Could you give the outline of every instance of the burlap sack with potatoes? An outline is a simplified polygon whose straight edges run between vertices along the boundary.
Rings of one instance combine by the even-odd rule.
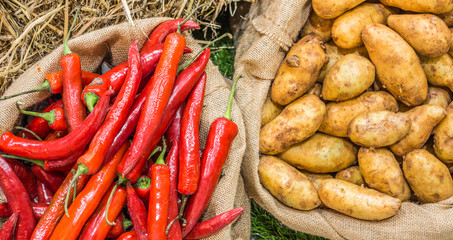
[[[214,194],[202,218],[204,220],[234,208],[245,207],[244,213],[230,226],[207,238],[212,240],[241,239],[250,239],[250,203],[245,191],[242,177],[240,175],[240,169],[245,149],[245,128],[240,110],[235,101],[233,105],[232,118],[239,128],[239,133],[234,141],[227,161],[224,167],[222,176],[218,184]],[[112,52],[113,65],[117,65],[127,60],[128,47],[136,39],[140,39],[140,46],[154,27],[169,19],[163,18],[154,18],[136,21],[136,27],[126,23],[102,29],[86,34],[70,41],[69,45],[72,51],[80,55],[83,71],[94,71],[101,63],[107,52],[107,44]],[[210,124],[218,117],[222,117],[226,109],[230,88],[230,81],[222,76],[216,67],[210,61],[206,69],[208,79],[205,92],[205,98],[200,131],[202,148],[204,147]],[[43,81],[45,75],[52,72],[61,70],[59,60],[63,53],[63,47],[61,46],[35,64],[11,84],[3,95],[9,95],[39,86]],[[50,95],[46,92],[23,96],[0,102],[0,132],[12,129],[19,115],[15,105],[15,101],[22,101],[26,107],[41,101]],[[201,48],[189,34],[185,33],[187,44],[196,54]],[[1,194],[0,203],[5,201],[3,194]]]
[[[331,210],[317,209],[310,211],[301,211],[286,206],[273,197],[260,183],[258,172],[259,156],[260,111],[268,92],[269,88],[286,53],[293,43],[298,40],[298,35],[308,16],[310,9],[310,1],[304,0],[287,1],[281,0],[261,0],[252,6],[246,21],[242,26],[245,30],[236,42],[237,48],[235,65],[236,69],[236,75],[243,74],[247,76],[240,81],[237,96],[238,103],[243,112],[243,118],[245,123],[247,146],[242,167],[242,171],[248,195],[252,198],[261,206],[290,228],[303,232],[321,236],[331,239],[413,239],[453,239],[453,198],[438,203],[419,205],[415,203],[405,202],[395,217],[382,221],[365,221],[352,218]]]

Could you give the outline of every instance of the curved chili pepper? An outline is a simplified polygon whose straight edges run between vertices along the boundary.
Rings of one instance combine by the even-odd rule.
[[[207,220],[200,223],[197,223],[187,236],[184,237],[184,239],[199,239],[207,237],[219,231],[233,222],[236,218],[240,216],[244,210],[242,206],[241,208],[232,209],[232,210],[225,212]]]
[[[170,169],[165,163],[164,159],[165,149],[166,151],[165,140],[163,149],[156,162],[151,168],[151,187],[149,199],[148,214],[147,226],[148,238],[149,240],[156,239],[166,239],[166,232],[168,215],[170,195]]]
[[[115,225],[111,228],[107,236],[107,238],[117,238],[133,225],[131,220],[126,218],[125,217],[123,213],[120,213],[115,221]]]
[[[13,238],[16,226],[18,219],[20,213],[15,213],[11,215],[0,230],[0,240],[13,240]]]
[[[33,215],[33,211],[31,203],[29,196],[26,191],[24,186],[19,179],[15,174],[13,170],[8,163],[4,158],[0,156],[0,186],[7,200],[9,207],[14,214],[19,214],[16,229],[16,239],[19,240],[26,239],[28,240],[30,237],[36,224],[36,221]]]
[[[0,137],[0,150],[6,153],[13,155],[35,159],[44,160],[53,160],[65,158],[85,147],[90,141],[102,124],[108,109],[110,97],[114,92],[109,90],[103,95],[93,111],[84,121],[78,129],[59,139],[48,141],[39,141],[22,138],[15,136],[10,132],[4,132]]]
[[[32,202],[33,213],[36,219],[37,220],[39,220],[41,218],[48,207],[49,205],[47,204]],[[0,203],[0,218],[7,218],[11,216],[12,214],[12,213],[8,206],[8,203]]]
[[[151,186],[151,180],[149,177],[145,176],[142,176],[134,183],[135,191],[140,198],[144,203],[148,203],[149,199],[149,193]]]
[[[67,193],[70,189],[71,180],[72,180],[75,173],[75,166],[72,171],[68,174],[58,190],[56,191],[52,200],[47,209],[42,216],[34,230],[31,240],[46,240],[50,238],[56,226],[63,215],[65,210],[64,208],[65,204],[65,200]],[[77,180],[77,188],[79,191],[84,188],[85,185],[89,179],[89,175],[82,175]],[[69,201],[72,201],[72,196],[73,192],[71,190]]]
[[[175,138],[170,140],[173,144],[171,149],[166,159],[166,163],[170,169],[170,194],[168,215],[167,222],[169,223],[178,217],[178,195],[177,191],[178,171],[179,153],[178,140]],[[181,232],[181,227],[178,219],[169,227],[167,227],[168,231],[167,238],[171,240],[176,239],[182,239]],[[176,119],[173,121],[177,121]]]
[[[67,135],[68,132],[66,131],[57,131],[53,130],[55,131],[50,132],[45,138],[44,140],[48,141],[58,139],[66,135]]]
[[[21,103],[17,102],[16,105],[19,111],[23,114],[42,118],[42,119],[46,120],[50,128],[54,130],[61,131],[67,130],[68,128],[64,114],[64,112],[63,108],[55,108],[48,112],[39,113],[37,112],[27,111],[23,109],[20,108],[20,104]]]
[[[144,204],[135,191],[130,182],[127,185],[127,205],[128,211],[135,229],[136,233],[138,239],[147,239],[148,234],[147,233],[147,212],[146,208]]]
[[[129,231],[124,233],[115,240],[136,240],[137,238],[137,236],[136,231]]]
[[[165,137],[166,135],[166,139],[169,139],[172,146],[175,144],[175,141],[179,141],[180,137],[181,125],[181,120],[185,107],[185,106],[183,103],[178,109],[166,132]]]
[[[98,204],[113,182],[116,176],[116,168],[119,162],[122,158],[127,149],[129,144],[125,143],[112,160],[97,173],[91,177],[84,189],[78,194],[76,198],[70,206],[68,210],[68,214],[63,215],[63,216],[56,227],[50,239],[58,240],[63,239],[67,240],[76,239],[82,229],[83,226],[87,220],[95,210]]]
[[[211,124],[201,162],[201,173],[197,191],[195,193],[188,201],[187,208],[184,215],[184,219],[188,222],[184,227],[183,223],[182,234],[184,237],[190,232],[197,222],[207,205],[214,191],[221,174],[224,165],[227,159],[229,151],[233,141],[238,133],[238,127],[231,119],[231,114],[232,102],[237,82],[240,77],[238,77],[234,82],[229,97],[227,110],[224,116],[217,119]]]
[[[47,171],[41,166],[37,165],[33,165],[31,168],[32,173],[36,176],[36,178],[47,186],[52,192],[56,192],[59,188],[60,186],[63,182],[65,178],[66,177],[59,172],[55,171]]]
[[[28,124],[27,124],[25,128],[26,128],[33,132],[41,138],[45,138],[51,131],[52,130],[49,125],[47,121],[41,118],[34,117]],[[62,100],[58,100],[50,105],[45,109],[41,112],[43,113],[48,112],[56,108],[62,108],[63,104]],[[21,136],[24,134],[26,138],[31,139],[36,139],[33,135],[25,131],[21,131],[18,135]]]
[[[106,193],[103,198],[96,210],[91,216],[85,225],[78,239],[81,240],[104,240],[107,236],[112,227],[106,223],[105,218],[105,211],[108,206],[109,207],[108,216],[109,219],[116,219],[120,213],[126,201],[126,192],[125,188],[121,186],[117,187],[112,197],[111,204],[107,206],[107,202],[111,191],[114,190],[112,184],[111,190]]]
[[[141,52],[145,52],[149,49],[157,44],[163,43],[166,37],[171,33],[176,32],[178,27],[185,19],[174,19],[176,20],[171,20],[164,22],[160,24],[152,31],[147,40],[142,48]],[[184,31],[192,29],[200,29],[199,25],[193,21],[189,20],[182,24],[180,28],[180,31]]]
[[[39,203],[48,204],[46,205],[50,204],[54,194],[45,184],[38,180],[37,182],[38,196],[38,201]]]
[[[30,200],[34,201],[38,196],[37,186],[37,182],[35,177],[32,173],[25,165],[18,161],[10,158],[5,158],[5,159],[11,167],[24,186],[30,198]]]

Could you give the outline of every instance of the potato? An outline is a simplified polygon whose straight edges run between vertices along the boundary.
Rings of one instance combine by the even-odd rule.
[[[339,16],[350,9],[354,8],[356,6],[365,1],[366,0],[313,0],[312,3],[313,10],[317,13],[319,17],[326,19],[331,19],[335,18]]]
[[[444,118],[446,114],[446,110],[440,106],[436,105],[423,105],[414,108],[404,113],[408,115],[411,121],[411,126],[409,132],[406,136],[396,143],[390,146],[390,148],[395,155],[402,156],[416,149],[420,148],[425,144],[432,132],[435,126]]]
[[[427,151],[422,149],[418,149],[409,153],[404,157],[403,166],[404,174],[409,184],[418,198],[420,202],[425,203],[436,202],[441,201],[453,196],[453,181],[448,168],[432,154]]]
[[[263,127],[260,132],[260,137],[259,144],[261,153],[274,155],[282,152],[289,148],[292,145],[303,141],[315,133],[321,124],[326,114],[326,106],[317,96],[309,94],[302,97],[285,107],[281,114]]]
[[[348,126],[348,136],[352,142],[358,145],[377,148],[392,145],[407,135],[410,129],[411,125],[409,117],[403,113],[395,113],[388,111],[377,111],[375,112],[367,112],[361,114],[352,120]]]
[[[301,35],[303,37],[311,33],[314,33],[321,37],[321,39],[325,42],[329,41],[331,38],[331,30],[334,19],[325,19],[321,18],[313,11],[311,11],[308,21],[307,21],[302,30]]]
[[[333,179],[333,177],[329,174],[323,174],[308,172],[310,171],[298,170],[302,173],[303,173],[314,186],[317,190],[318,189],[321,182],[326,179]]]
[[[361,172],[359,166],[352,166],[350,167],[338,172],[335,177],[335,179],[338,179],[346,181],[360,186],[365,184],[365,181]]]
[[[383,148],[376,149],[364,148],[360,148],[358,155],[358,161],[360,169],[367,184],[370,187],[388,195],[399,199],[404,202],[410,198],[410,191],[407,191],[409,187],[403,175],[403,173],[396,159],[390,150]]]
[[[450,103],[446,109],[447,115],[438,125],[434,130],[434,150],[437,157],[445,163],[453,163],[453,103]]]
[[[453,58],[449,54],[445,54],[441,56],[436,58],[429,58],[421,57],[421,64],[423,68],[429,83],[435,86],[442,86],[447,87],[451,90],[453,90]]]
[[[367,25],[367,24],[376,23],[386,24],[388,16],[392,13],[381,4],[376,4],[364,3],[336,18],[331,28],[332,30],[332,38],[338,47],[348,49],[358,47],[364,44],[361,38],[361,34],[363,27]]]
[[[371,62],[367,58],[353,54],[349,54],[344,56],[335,63],[329,71],[324,79],[322,91],[322,98],[331,101],[342,101],[350,99],[359,95],[362,93],[373,84],[375,77],[375,68]]]
[[[315,84],[312,88],[307,91],[307,94],[311,94],[315,95],[319,97],[321,96],[322,86],[323,85],[319,83],[315,83]]]
[[[448,52],[451,42],[451,33],[443,20],[436,16],[431,14],[403,14],[401,15],[392,15],[388,17],[388,26],[397,32],[413,47],[416,52],[423,56],[431,58],[438,57]]]
[[[384,25],[380,24],[367,24],[362,31],[362,39],[369,54],[371,60],[376,68],[377,75],[379,80],[388,91],[400,101],[409,106],[414,106],[422,104],[425,100],[427,96],[427,81],[418,57],[410,45],[405,42],[397,33]]]
[[[380,0],[384,5],[396,7],[408,11],[426,13],[428,12],[438,14],[445,13],[453,10],[453,2],[450,0],[394,0]]]
[[[431,104],[440,106],[444,108],[447,108],[451,101],[451,97],[449,92],[443,88],[435,87],[430,86],[429,88],[428,86],[428,96],[424,103],[425,104]]]
[[[401,204],[400,200],[384,194],[375,190],[359,186],[349,182],[337,179],[326,179],[320,185],[318,191],[319,196],[324,204],[328,207],[349,216],[360,219],[367,220],[382,220],[394,216],[400,208]]]
[[[301,210],[310,210],[318,207],[321,203],[317,191],[313,185],[304,174],[278,158],[271,156],[261,156],[258,170],[260,180],[264,187],[276,198],[284,204],[290,207]]]
[[[350,122],[357,116],[365,112],[380,111],[385,110],[395,112],[398,110],[398,106],[397,102],[389,93],[382,91],[378,91],[374,92],[366,92],[355,98],[342,102],[335,103],[334,101],[327,104],[327,113],[318,131],[331,135],[341,137],[347,137],[347,129]]]
[[[439,17],[445,22],[447,26],[452,27],[453,25],[453,10],[445,13],[440,14]]]
[[[261,127],[265,125],[271,121],[277,116],[280,114],[284,107],[281,106],[275,103],[271,100],[269,96],[268,96],[264,103],[262,107],[261,114]]]
[[[284,152],[279,155],[279,158],[300,169],[304,169],[316,173],[326,173],[339,171],[351,165],[356,159],[357,149],[348,140],[319,133],[317,133],[301,143],[299,143],[294,145]]]
[[[274,102],[280,105],[286,105],[290,103],[301,96],[311,88],[315,83],[318,77],[321,68],[327,60],[322,39],[318,36],[314,34],[309,34],[296,43],[290,50],[279,68],[271,89],[271,97]]]

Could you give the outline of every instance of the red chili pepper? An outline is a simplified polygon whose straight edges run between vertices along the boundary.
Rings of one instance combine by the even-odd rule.
[[[227,110],[224,116],[217,119],[211,124],[201,162],[201,173],[197,191],[195,193],[188,201],[188,203],[184,218],[187,222],[185,227],[183,223],[182,234],[184,237],[190,232],[197,222],[207,205],[214,191],[221,174],[222,169],[227,159],[231,145],[238,133],[238,127],[231,119],[231,114],[232,102],[234,95],[236,85],[239,78],[236,78],[233,84],[229,98]]]
[[[152,31],[147,40],[142,48],[141,52],[146,52],[146,51],[157,44],[163,43],[166,37],[171,33],[176,32],[178,27],[185,19],[177,19],[175,20],[171,20],[164,22],[159,25]],[[184,31],[192,29],[200,29],[199,25],[193,21],[189,20],[182,24],[180,28],[181,31]]]
[[[107,207],[108,199],[112,190],[114,190],[114,183],[111,188],[104,196],[102,200],[96,210],[91,216],[85,225],[78,239],[81,240],[104,240],[107,236],[109,232],[112,228],[105,220],[105,212]],[[108,217],[110,219],[116,219],[120,213],[126,201],[126,192],[125,187],[119,186],[114,193],[109,206]]]
[[[46,160],[53,160],[65,158],[78,151],[85,148],[102,124],[108,109],[110,97],[113,92],[109,90],[100,100],[94,110],[84,121],[78,129],[59,139],[48,141],[39,141],[22,138],[15,136],[10,132],[4,132],[0,137],[0,150],[6,153],[13,155],[35,159]]]
[[[49,205],[47,204],[32,202],[33,213],[36,219],[37,220],[39,220],[41,218],[48,207]],[[8,203],[0,203],[0,218],[7,218],[11,216],[12,214],[12,213],[8,206]]]
[[[223,213],[207,220],[196,224],[195,226],[190,232],[184,239],[199,239],[207,237],[219,231],[233,222],[236,218],[240,216],[244,210],[242,206],[241,208],[237,208]]]
[[[151,186],[151,181],[149,177],[145,176],[141,176],[135,183],[134,185],[135,187],[135,191],[142,201],[147,204],[149,201],[149,193]]]
[[[19,179],[15,174],[13,170],[8,163],[4,158],[0,156],[0,186],[7,200],[9,207],[14,214],[19,214],[16,229],[16,239],[19,240],[26,239],[30,239],[30,237],[36,224],[36,221],[33,215],[33,211],[31,203],[29,196],[26,191],[24,186]]]
[[[48,204],[46,205],[50,204],[54,194],[45,184],[38,180],[37,182],[38,196],[38,201],[39,203]]]
[[[122,234],[128,230],[132,225],[132,221],[129,219],[125,218],[124,214],[122,213],[120,213],[115,221],[115,225],[111,228],[107,236],[107,238],[117,238]]]
[[[178,216],[178,195],[177,191],[178,171],[179,151],[178,142],[176,138],[170,140],[173,144],[171,149],[166,159],[166,163],[170,169],[170,194],[168,215],[167,222],[170,223],[175,219],[177,220],[169,226],[171,227],[167,227],[168,230],[167,237],[170,240],[178,239],[182,239],[181,232],[181,227],[178,219],[176,219]],[[173,121],[177,121],[176,119]]]
[[[146,208],[144,204],[135,191],[130,182],[127,185],[127,205],[128,211],[135,229],[136,233],[138,239],[147,239],[148,234],[147,233],[147,212]]]
[[[0,240],[13,240],[15,230],[18,219],[18,217],[20,213],[15,213],[11,215],[0,230]]]
[[[85,223],[94,211],[105,193],[106,193],[116,177],[116,168],[119,162],[122,158],[127,149],[129,144],[125,143],[118,152],[116,156],[96,174],[92,176],[83,190],[78,194],[76,198],[70,206],[67,214],[63,215],[63,216],[56,227],[50,239],[58,240],[63,239],[67,240],[76,239]]]
[[[68,132],[66,131],[57,131],[53,130],[55,131],[50,132],[45,138],[44,140],[48,141],[58,139],[66,135],[67,135]]]
[[[85,151],[83,148],[75,153],[65,158],[54,160],[49,161],[47,160],[44,161],[44,166],[43,166],[46,171],[66,171],[71,170],[74,165],[78,159]]]
[[[49,206],[45,212],[42,216],[35,229],[31,238],[31,240],[45,240],[49,239],[53,232],[56,226],[63,215],[65,210],[64,208],[65,204],[65,200],[67,193],[70,189],[71,180],[72,180],[75,173],[75,167],[69,174],[68,174],[58,190],[54,195],[51,202]],[[77,188],[79,191],[84,188],[85,185],[89,179],[89,175],[82,175],[77,180]],[[72,197],[73,193],[71,190],[69,201],[72,202]]]
[[[43,138],[47,136],[51,131],[52,130],[49,125],[47,121],[41,118],[34,117],[28,124],[27,124],[25,128],[26,128],[33,132],[41,138]],[[58,100],[50,105],[45,109],[41,112],[43,113],[48,112],[56,108],[62,108],[63,104],[62,100]],[[21,136],[24,134],[26,138],[31,139],[36,139],[33,135],[25,131],[21,131],[18,135]]]
[[[136,240],[137,238],[137,236],[136,231],[131,231],[129,232],[123,233],[122,235],[117,238],[117,240]]]
[[[20,162],[16,160],[10,158],[6,158],[6,160],[13,170],[24,186],[29,196],[31,201],[33,201],[38,198],[37,183],[36,178],[28,168]]]
[[[62,131],[67,130],[68,128],[64,114],[64,112],[63,108],[55,108],[48,112],[39,113],[37,112],[27,111],[20,108],[20,104],[21,103],[17,102],[17,107],[19,111],[23,114],[42,118],[43,119],[48,123],[49,127],[53,129],[53,130]]]
[[[165,135],[166,135],[166,139],[169,139],[172,146],[176,143],[174,142],[180,140],[181,123],[181,119],[184,111],[185,106],[183,103],[178,109],[175,116],[171,122]]]
[[[44,170],[44,168],[38,165],[33,165],[31,168],[32,173],[36,176],[36,178],[47,186],[52,192],[56,192],[59,188],[63,182],[65,178],[66,177],[59,172],[55,171],[48,171]]]
[[[148,238],[149,240],[156,239],[166,239],[166,232],[168,215],[170,196],[170,168],[165,164],[164,160],[164,156],[166,148],[165,143],[164,144],[163,149],[156,162],[151,168],[151,187],[149,199],[148,214],[147,226]]]

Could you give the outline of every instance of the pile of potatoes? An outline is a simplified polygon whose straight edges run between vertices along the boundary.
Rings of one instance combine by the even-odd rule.
[[[290,50],[281,65],[270,90],[269,96],[262,108],[259,148],[261,153],[259,171],[261,183],[276,198],[287,206],[302,210],[310,210],[318,207],[329,208],[355,218],[367,220],[382,220],[396,215],[403,202],[433,203],[453,197],[453,104],[451,98],[453,87],[453,48],[452,43],[453,25],[453,0],[387,0],[375,1],[353,0],[312,0],[313,10],[301,33],[302,37]]]

